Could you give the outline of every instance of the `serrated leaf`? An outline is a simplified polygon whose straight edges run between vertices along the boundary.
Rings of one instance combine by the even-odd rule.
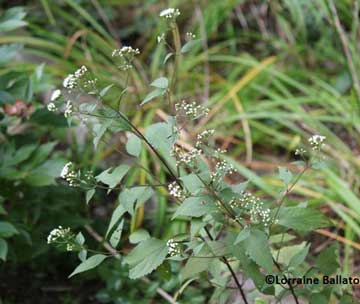
[[[184,44],[182,48],[181,49],[181,53],[183,53],[183,54],[190,51],[191,49],[197,45],[199,45],[201,41],[201,39],[194,39],[196,40],[191,40]]]
[[[108,185],[110,190],[114,188],[117,184],[119,184],[125,175],[126,175],[130,168],[128,165],[124,164],[121,165],[115,168],[110,168],[102,172],[102,173],[95,177],[97,181],[101,182],[107,185]]]
[[[94,195],[95,193],[95,189],[91,189],[87,191],[86,194],[86,204],[88,204]]]
[[[210,258],[189,258],[184,267],[181,271],[181,277],[182,281],[187,280],[185,279],[190,278],[202,272],[207,270],[209,268],[209,264],[214,259]]]
[[[141,149],[141,141],[136,135],[132,134],[130,134],[126,145],[126,151],[131,155],[137,157],[140,155]]]
[[[241,230],[236,239],[234,245],[235,245],[241,242],[242,241],[246,240],[250,235],[250,230],[249,228],[245,228]]]
[[[150,238],[150,235],[147,230],[143,229],[138,229],[131,234],[129,238],[130,243],[135,244],[136,244]]]
[[[150,85],[157,88],[164,89],[168,88],[169,81],[168,80],[166,77],[161,77],[153,81]]]
[[[212,198],[209,196],[199,196],[197,197],[192,197],[186,198],[183,202],[178,208],[172,218],[172,220],[179,216],[183,216],[200,217],[206,214],[213,212],[215,208]]]
[[[246,249],[247,255],[257,264],[265,269],[268,273],[272,272],[273,264],[272,254],[271,253],[266,234],[262,231],[257,229],[251,229],[249,237],[243,242]]]
[[[115,84],[111,84],[107,86],[100,91],[99,95],[102,97],[104,97],[107,93],[114,85]]]
[[[289,265],[290,262],[293,257],[303,250],[306,246],[306,242],[302,242],[302,243],[294,245],[287,246],[283,246],[278,250],[274,251],[274,253],[273,255],[277,257],[278,262],[285,265]]]
[[[112,234],[110,238],[110,243],[113,248],[116,248],[118,245],[121,239],[122,229],[123,231],[124,220],[121,220],[121,221],[118,226]]]
[[[278,224],[289,228],[301,231],[310,231],[319,228],[329,226],[329,222],[327,218],[317,210],[309,208],[289,207],[285,207],[280,209],[277,217],[278,221]]]
[[[153,195],[153,190],[149,187],[145,187],[140,186],[136,187],[133,187],[129,189],[125,189],[121,192],[119,196],[119,200],[120,204],[122,204],[124,208],[129,214],[133,215],[136,208],[143,204]],[[135,205],[136,202],[136,207]]]
[[[293,177],[293,175],[289,170],[288,168],[284,167],[278,167],[279,173],[279,175],[280,179],[285,183],[283,184],[289,185]]]
[[[0,259],[3,259],[1,260],[6,261],[6,259],[8,251],[8,247],[7,242],[3,239],[0,238]]]
[[[167,255],[168,249],[165,241],[153,238],[151,238],[142,242],[133,249],[130,253],[125,259],[125,262],[130,265],[130,270],[129,277],[132,279],[136,279],[144,276],[150,273],[158,267],[163,262]]]
[[[162,95],[166,92],[166,89],[158,88],[154,90],[147,95],[141,103],[140,106],[142,106],[147,103],[153,99]]]
[[[336,243],[335,243],[330,246],[321,252],[317,258],[316,259],[316,265],[320,270],[323,274],[328,275],[334,274],[340,266],[339,261],[339,256],[338,247]]]
[[[19,233],[17,229],[9,222],[5,221],[0,221],[0,237],[4,237],[5,238],[10,237],[14,235]]]
[[[292,257],[289,263],[289,268],[291,267],[295,268],[301,265],[305,260],[308,254],[310,248],[310,244],[307,245]]]
[[[69,278],[72,277],[77,274],[83,272],[90,270],[96,267],[102,263],[107,257],[106,255],[101,254],[97,254],[92,256],[91,257],[83,262],[77,266],[73,272],[69,275]]]

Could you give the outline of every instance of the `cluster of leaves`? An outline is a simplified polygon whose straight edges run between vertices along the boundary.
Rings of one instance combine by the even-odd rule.
[[[140,102],[142,106],[160,97],[168,103],[168,116],[161,122],[157,122],[140,131],[122,111],[122,99],[127,93],[129,71],[124,72],[125,87],[119,89],[120,95],[116,104],[108,101],[105,96],[112,87],[107,86],[94,98],[85,103],[80,98],[73,100],[76,109],[72,114],[83,122],[83,117],[91,117],[94,121],[88,126],[93,129],[95,146],[108,134],[123,132],[127,134],[126,152],[130,158],[128,163],[109,168],[93,178],[95,182],[80,180],[80,185],[86,189],[87,204],[92,200],[97,188],[106,188],[108,193],[118,191],[118,203],[111,217],[105,237],[111,249],[110,253],[98,252],[88,257],[86,252],[93,252],[87,246],[84,239],[78,240],[80,264],[70,276],[95,268],[108,258],[114,255],[118,258],[121,252],[117,250],[121,239],[137,246],[123,259],[129,267],[129,278],[137,279],[149,274],[167,261],[185,263],[180,275],[186,286],[196,278],[207,272],[214,289],[212,299],[225,301],[230,294],[229,289],[237,288],[246,304],[248,298],[256,299],[268,295],[280,300],[290,296],[297,303],[301,297],[316,301],[327,301],[335,295],[341,297],[343,293],[342,289],[315,285],[294,286],[290,283],[286,286],[274,286],[266,282],[265,278],[268,274],[287,278],[337,273],[339,266],[336,247],[330,247],[317,257],[315,263],[308,257],[310,243],[293,244],[297,236],[331,224],[319,211],[310,208],[307,204],[291,204],[288,196],[304,174],[309,170],[324,167],[320,149],[313,152],[309,149],[300,161],[293,164],[297,169],[297,176],[285,168],[279,168],[279,177],[285,186],[277,201],[260,202],[246,192],[247,182],[234,185],[224,179],[234,171],[232,161],[208,142],[200,142],[201,149],[192,154],[193,148],[178,147],[180,133],[193,126],[202,117],[194,110],[174,111],[176,97],[176,73],[181,57],[198,43],[189,42],[182,47],[175,18],[166,21],[172,34],[174,47],[164,60],[166,64],[172,63],[172,75],[169,79],[163,76],[150,83],[154,89]],[[156,197],[155,187],[166,187],[173,196],[168,198],[177,205],[171,219],[182,218],[190,223],[189,233],[173,236],[169,239],[154,238],[147,230],[134,230],[128,238],[122,237],[124,225],[148,202]],[[152,171],[142,166],[140,161],[146,147],[166,173],[167,181],[163,184]],[[127,177],[131,176],[135,168],[143,170],[150,184],[126,184]],[[245,291],[236,274],[239,270],[245,279],[251,279],[256,287]],[[79,94],[83,97],[90,93],[82,89]]]

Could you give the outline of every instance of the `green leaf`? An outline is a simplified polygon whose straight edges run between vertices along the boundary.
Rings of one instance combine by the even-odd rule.
[[[87,191],[86,194],[86,204],[88,204],[94,195],[95,193],[95,189],[91,189]]]
[[[140,155],[141,149],[141,140],[135,135],[131,133],[128,139],[126,146],[126,151],[131,155],[137,157]]]
[[[111,84],[107,86],[100,91],[99,95],[102,97],[104,97],[107,93],[114,85],[115,84]]]
[[[1,260],[6,261],[6,259],[8,251],[8,247],[7,242],[3,239],[0,238],[0,259],[3,259]]]
[[[196,174],[190,174],[188,175],[183,176],[180,178],[183,182],[185,187],[189,192],[194,193],[204,188],[204,184],[202,182]]]
[[[158,88],[154,90],[147,95],[144,99],[140,105],[141,106],[145,105],[147,103],[153,99],[162,95],[166,92],[166,89]]]
[[[310,208],[294,207],[285,207],[281,208],[278,214],[278,224],[289,228],[301,231],[310,231],[318,228],[323,227],[329,226],[329,222],[327,218],[322,214],[316,210]]]
[[[115,225],[121,218],[126,211],[123,205],[119,204],[114,211],[111,218],[108,229],[106,233],[106,235],[107,237],[112,230]]]
[[[204,271],[208,270],[209,266],[213,259],[211,258],[189,258],[181,272],[180,276],[182,281],[187,280],[185,279],[193,277],[196,275]]]
[[[150,238],[150,235],[147,230],[143,229],[138,229],[131,234],[129,238],[130,243],[135,244],[136,244]]]
[[[111,120],[107,120],[101,124],[95,124],[93,127],[93,131],[94,135],[93,142],[95,149],[98,145],[98,144],[103,136],[107,130],[111,125],[112,124],[112,120],[110,119]]]
[[[78,254],[78,256],[81,262],[84,262],[86,260],[87,256],[87,251],[85,249],[81,250]]]
[[[140,186],[136,187],[133,187],[129,189],[125,189],[121,192],[119,196],[119,200],[120,204],[122,204],[124,208],[129,214],[133,215],[136,208],[143,204],[153,195],[153,190],[149,187],[145,187]],[[136,202],[136,207],[135,205]]]
[[[13,30],[27,25],[27,22],[19,20],[7,20],[9,21],[1,22],[0,25],[0,32],[4,32]]]
[[[169,82],[167,78],[165,77],[161,77],[153,81],[150,85],[157,88],[163,89],[167,89],[168,87]]]
[[[316,259],[316,265],[320,270],[323,274],[328,275],[335,273],[340,266],[339,261],[339,252],[338,247],[336,243],[334,243],[325,250],[322,251]]]
[[[293,174],[287,169],[289,168],[283,167],[278,167],[279,173],[279,175],[280,179],[285,183],[283,184],[289,185],[293,177]]]
[[[278,257],[278,262],[285,265],[289,265],[292,258],[294,257],[305,248],[307,247],[306,242],[302,242],[302,243],[294,245],[287,246],[283,246],[278,250],[274,251],[274,256]],[[298,261],[301,257],[300,255],[300,257],[294,262],[298,262]]]
[[[310,248],[310,244],[309,244],[306,246],[297,253],[292,257],[289,263],[289,267],[295,268],[301,265],[305,260],[308,254]]]
[[[273,264],[273,260],[271,252],[269,246],[267,236],[263,231],[256,229],[250,229],[250,236],[243,242],[246,249],[247,255],[257,264],[265,269],[269,274],[272,270]]]
[[[216,210],[212,199],[210,196],[199,196],[197,197],[192,197],[186,198],[183,202],[177,209],[175,213],[172,218],[172,220],[177,217],[179,216],[183,216],[200,217],[204,215],[212,212]]]
[[[173,53],[168,53],[165,57],[163,63],[163,64],[167,64],[165,63],[175,54]]]
[[[167,255],[168,249],[165,241],[153,238],[151,238],[142,242],[134,248],[126,258],[125,257],[125,262],[130,265],[130,272],[129,277],[132,279],[136,279],[146,275],[150,273],[158,267],[163,262]]]
[[[122,229],[123,231],[124,220],[122,220],[119,224],[118,226],[112,234],[110,238],[110,243],[113,248],[116,248],[118,245],[121,239]]]
[[[97,254],[92,256],[77,266],[73,272],[69,275],[69,278],[79,273],[87,271],[92,269],[96,267],[104,261],[107,257],[106,255],[101,254]]]
[[[199,45],[201,41],[201,39],[194,39],[196,40],[191,40],[184,44],[181,49],[181,53],[186,53],[190,51],[191,49],[197,45]]]
[[[85,243],[85,239],[82,233],[80,231],[76,236],[76,240],[79,245],[83,245]]]
[[[238,235],[235,241],[234,245],[235,245],[241,242],[242,241],[246,240],[250,235],[250,229],[246,227],[247,228],[242,229]]]
[[[109,186],[110,190],[113,189],[116,185],[120,183],[124,176],[126,175],[130,168],[128,165],[123,164],[115,168],[110,168],[104,171],[96,177],[96,180],[105,184]]]
[[[0,221],[0,237],[4,237],[5,238],[10,237],[14,235],[19,233],[17,229],[9,222],[5,221]]]

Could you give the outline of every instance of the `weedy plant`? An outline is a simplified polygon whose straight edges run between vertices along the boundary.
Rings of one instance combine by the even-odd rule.
[[[281,300],[286,297],[299,304],[301,299],[328,301],[332,298],[339,298],[344,303],[345,297],[341,288],[318,284],[300,284],[288,279],[306,276],[315,277],[334,274],[338,271],[338,251],[335,245],[331,246],[315,258],[309,255],[310,244],[304,243],[289,245],[296,234],[303,237],[305,233],[321,227],[329,226],[331,222],[318,211],[309,207],[306,203],[288,203],[289,195],[307,170],[316,170],[325,165],[322,153],[325,137],[318,135],[311,136],[308,142],[294,152],[298,160],[292,164],[293,172],[286,168],[279,168],[279,177],[285,186],[277,201],[271,201],[246,188],[251,188],[248,181],[234,184],[233,180],[239,180],[239,175],[229,162],[225,151],[216,147],[215,130],[205,129],[194,136],[188,135],[199,120],[208,114],[208,108],[191,100],[178,100],[177,70],[182,58],[200,41],[191,33],[186,33],[186,43],[182,45],[182,40],[176,21],[181,12],[177,9],[169,8],[161,12],[159,16],[167,25],[168,31],[156,39],[170,50],[163,60],[170,76],[157,78],[150,85],[153,89],[139,105],[145,109],[157,98],[166,101],[168,112],[164,119],[143,129],[131,121],[124,112],[124,101],[131,90],[133,61],[140,51],[129,46],[114,50],[112,56],[117,67],[123,71],[123,84],[116,102],[107,100],[108,92],[117,88],[113,85],[103,87],[88,68],[83,66],[65,78],[62,89],[54,91],[48,110],[63,112],[70,125],[74,121],[86,124],[93,130],[95,147],[103,140],[105,133],[123,133],[127,135],[126,152],[128,156],[119,166],[109,168],[97,175],[70,162],[62,170],[61,176],[70,186],[86,189],[86,203],[90,202],[98,188],[118,193],[118,203],[111,217],[105,237],[106,253],[88,248],[82,233],[75,234],[68,228],[59,227],[50,232],[47,242],[77,253],[81,262],[69,277],[94,268],[108,258],[122,258],[124,250],[117,249],[121,241],[137,245],[123,259],[129,266],[129,278],[136,279],[148,275],[164,263],[184,263],[180,276],[184,283],[183,289],[204,272],[215,290],[210,301],[224,303],[237,292],[244,303],[269,299]],[[144,229],[136,229],[126,240],[122,235],[124,228],[144,205],[164,193],[175,206],[170,219],[181,218],[189,221],[188,234],[174,235],[169,239],[157,239]],[[148,150],[156,161],[154,166],[162,168],[166,176],[165,182],[157,176],[155,169],[145,167],[141,162],[144,150]],[[131,177],[135,168],[143,173],[142,183],[126,183],[127,177]],[[285,283],[275,284],[267,279],[269,275],[285,279]],[[244,284],[248,278],[253,284]],[[158,192],[159,187],[167,191]],[[177,301],[178,294],[172,301]]]

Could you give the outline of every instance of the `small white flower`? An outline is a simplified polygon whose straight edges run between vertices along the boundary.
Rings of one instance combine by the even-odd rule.
[[[167,241],[168,253],[171,256],[175,256],[180,254],[181,252],[181,251],[178,244],[173,240],[175,239],[170,239]]]
[[[66,104],[66,106],[65,110],[64,115],[66,118],[70,117],[73,112],[73,106],[70,100],[68,100]]]
[[[186,35],[187,40],[192,40],[196,38],[196,35],[191,32],[187,32]]]
[[[74,167],[72,162],[68,162],[61,171],[60,176],[61,177],[67,181],[71,187],[74,187],[78,185],[79,183],[78,179],[78,175],[74,169],[73,167]]]
[[[167,19],[173,19],[180,15],[180,10],[178,9],[172,8],[168,8],[163,10],[162,10],[159,15],[161,17],[163,17]]]
[[[197,103],[193,101],[194,102],[187,103],[184,99],[180,102],[175,104],[175,108],[177,112],[182,112],[188,117],[191,119],[196,119],[202,116],[207,116],[209,112],[209,109],[201,105],[197,105]]]
[[[323,142],[325,141],[326,137],[321,135],[312,135],[308,140],[311,146],[314,151],[319,150],[324,146]]]
[[[184,198],[185,195],[183,190],[181,188],[177,183],[178,182],[173,182],[168,185],[168,190],[170,195],[176,198]]]
[[[57,228],[52,230],[49,234],[47,238],[47,243],[50,244],[55,242],[60,241],[70,236],[71,234],[70,228],[64,228],[61,226],[60,226]]]
[[[53,104],[52,102],[48,104],[47,107],[48,111],[53,112],[54,112],[58,109],[57,108],[54,103]]]
[[[165,34],[164,33],[158,36],[157,37],[157,42],[160,43],[164,42],[165,40]]]
[[[297,148],[295,151],[295,155],[304,155],[306,152],[306,150],[302,148]]]
[[[53,101],[58,100],[56,99],[60,98],[61,94],[61,92],[58,88],[57,90],[53,91],[52,96],[51,94],[50,100]]]

